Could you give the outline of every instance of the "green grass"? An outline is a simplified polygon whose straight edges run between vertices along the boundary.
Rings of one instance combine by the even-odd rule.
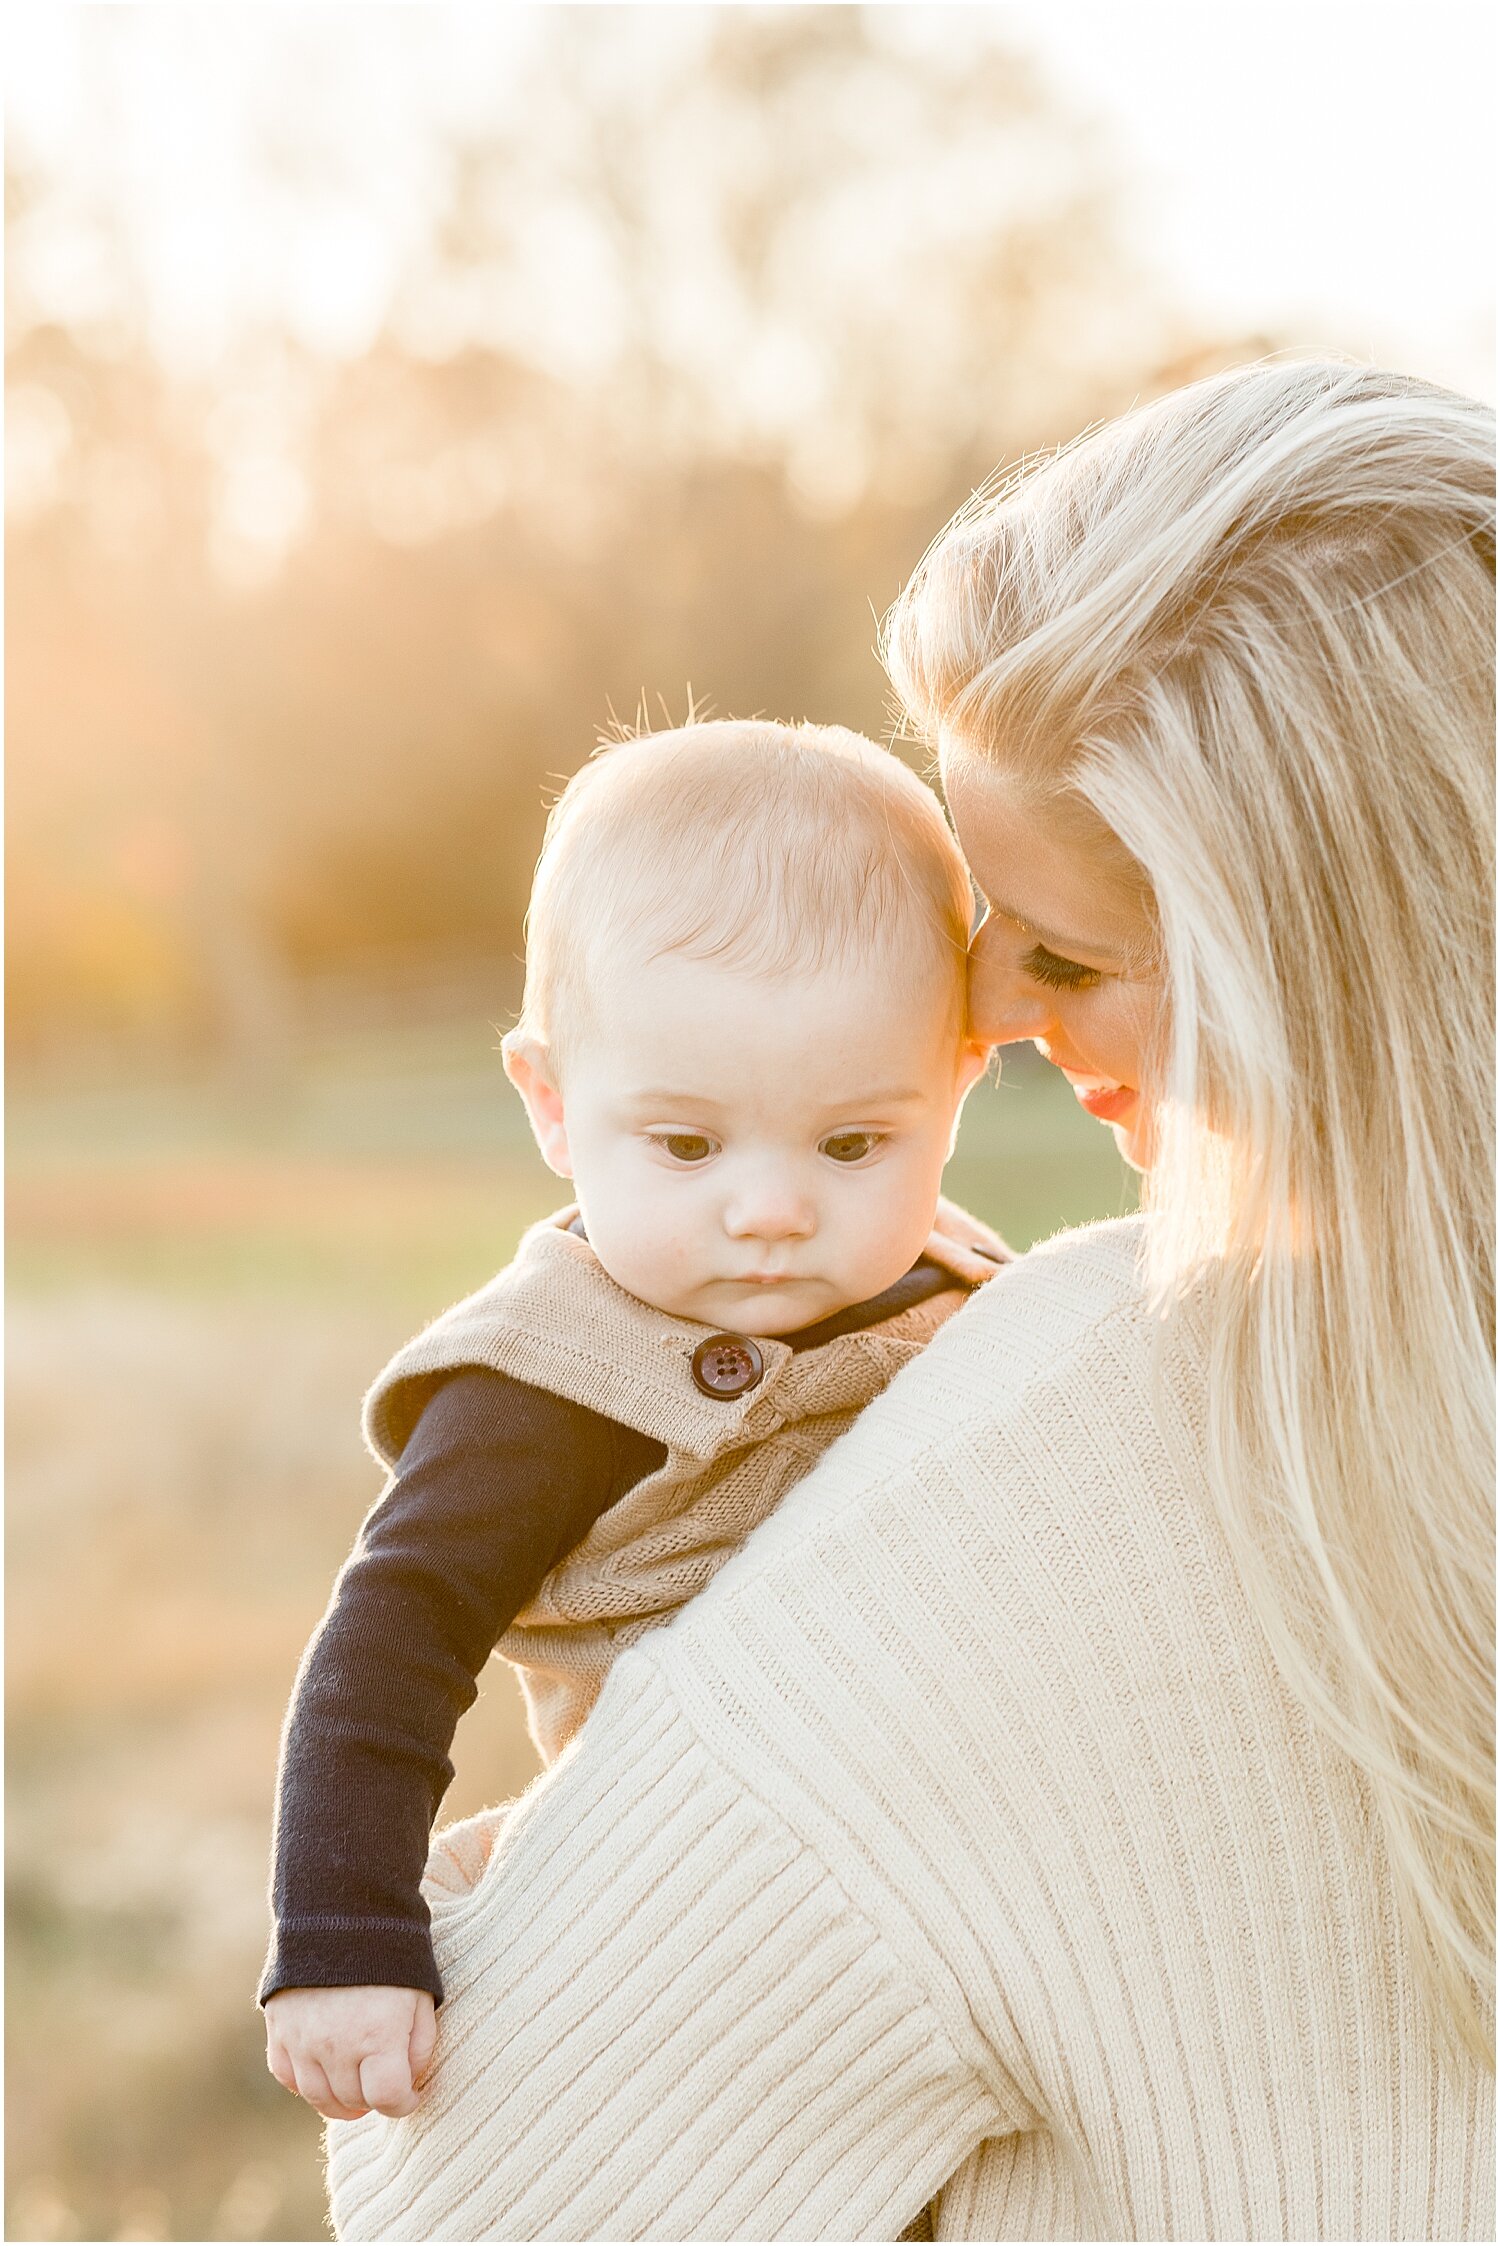
[[[272,1094],[213,1086],[11,1098],[8,1133],[8,1273],[11,1285],[32,1293],[112,1282],[178,1293],[274,1292],[299,1300],[377,1299],[430,1309],[477,1284],[508,1258],[520,1229],[568,1196],[539,1160],[484,1030],[467,1040],[430,1036],[413,1047],[348,1045],[322,1057]],[[1019,1249],[1060,1227],[1132,1206],[1131,1182],[1106,1133],[1084,1116],[1056,1073],[1023,1052],[971,1096],[944,1189],[996,1225]]]

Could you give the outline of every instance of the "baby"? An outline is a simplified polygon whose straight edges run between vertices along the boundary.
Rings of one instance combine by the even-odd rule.
[[[997,1237],[938,1198],[961,1107],[988,1056],[966,1036],[965,969],[972,894],[963,862],[931,792],[876,745],[835,727],[703,722],[612,747],[573,779],[552,815],[530,905],[524,1012],[503,1053],[547,1165],[572,1182],[577,1203],[531,1230],[508,1268],[399,1352],[366,1399],[366,1438],[391,1471],[300,1667],[283,1741],[273,1878],[274,1930],[262,1986],[272,2072],[329,2117],[412,2111],[442,1996],[421,1882],[455,1728],[494,1649],[520,1668],[534,1739],[550,1761],[584,1721],[615,1655],[688,1601],[1006,1254]]]

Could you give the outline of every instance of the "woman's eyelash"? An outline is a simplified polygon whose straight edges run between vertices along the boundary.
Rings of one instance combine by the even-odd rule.
[[[1098,971],[1062,957],[1038,943],[1027,954],[1022,962],[1023,970],[1034,980],[1054,989],[1079,990],[1091,987],[1101,979]]]

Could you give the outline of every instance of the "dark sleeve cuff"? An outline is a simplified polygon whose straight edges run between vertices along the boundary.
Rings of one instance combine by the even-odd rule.
[[[428,1928],[409,1921],[329,1917],[276,1924],[256,2000],[261,2005],[281,1990],[300,1987],[384,1986],[424,1990],[440,2005],[444,1997]]]

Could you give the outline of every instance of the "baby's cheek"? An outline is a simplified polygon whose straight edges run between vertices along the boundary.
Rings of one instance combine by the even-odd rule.
[[[641,1262],[651,1270],[664,1290],[692,1282],[697,1277],[705,1255],[704,1222],[692,1206],[688,1192],[667,1193],[658,1190],[641,1200],[634,1213],[633,1229]],[[687,1181],[671,1181],[680,1185]]]
[[[899,1160],[868,1172],[868,1190],[844,1212],[843,1245],[858,1281],[858,1296],[867,1297],[892,1283],[916,1260],[927,1240],[935,1213],[941,1164],[926,1148],[908,1147]]]

